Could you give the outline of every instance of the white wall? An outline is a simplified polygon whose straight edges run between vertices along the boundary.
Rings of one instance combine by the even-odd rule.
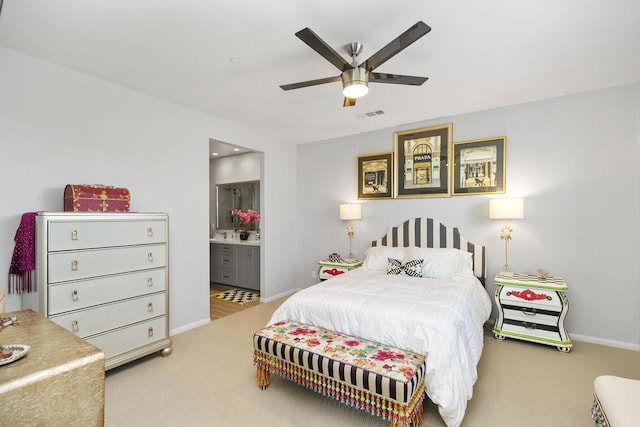
[[[219,183],[240,182],[256,180],[260,180],[261,176],[261,169],[262,155],[258,152],[251,152],[237,155],[228,156],[211,160],[211,173],[212,183]]]
[[[268,299],[295,286],[288,260],[278,256],[296,245],[294,237],[285,231],[290,223],[284,219],[280,189],[295,184],[295,147],[268,140],[245,128],[150,97],[4,48],[0,49],[0,200],[0,270],[5,272],[0,288],[7,290],[7,275],[13,250],[13,239],[22,213],[29,211],[61,211],[64,185],[68,183],[100,183],[130,188],[132,196],[131,210],[168,212],[170,216],[170,322],[172,331],[178,331],[209,321],[209,138],[245,146],[266,153],[263,168],[263,216],[265,220],[261,243],[268,251],[263,269],[263,298]],[[9,295],[6,311],[20,310],[21,306],[19,296]]]
[[[502,135],[507,136],[507,195],[525,197],[525,219],[512,221],[513,239],[509,246],[509,264],[512,271],[534,273],[537,267],[547,267],[551,274],[563,277],[569,286],[570,306],[566,326],[575,338],[619,346],[640,349],[640,252],[638,243],[640,216],[639,200],[640,82],[632,85],[492,110],[450,117],[300,146],[298,150],[299,216],[309,225],[299,237],[299,264],[296,280],[306,285],[313,283],[310,272],[318,268],[316,262],[331,252],[348,253],[348,239],[343,224],[338,218],[338,204],[356,199],[356,156],[393,150],[393,132],[452,122],[454,142]],[[445,198],[362,201],[363,220],[355,222],[354,253],[362,257],[370,241],[381,237],[387,229],[411,217],[433,217],[448,225],[457,226],[468,240],[487,245],[488,267],[487,291],[493,296],[493,277],[504,265],[504,247],[498,237],[502,222],[488,219],[488,195]]]

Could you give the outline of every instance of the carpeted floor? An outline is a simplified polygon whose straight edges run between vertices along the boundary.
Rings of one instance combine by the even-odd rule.
[[[166,358],[154,355],[107,372],[105,420],[107,427],[136,426],[249,426],[271,427],[302,426],[308,427],[341,426],[389,426],[388,422],[345,406],[273,375],[271,385],[264,391],[258,390],[252,358],[252,337],[254,332],[265,325],[274,309],[283,301],[279,300],[266,304],[261,304],[173,337],[174,353]],[[574,342],[575,348],[570,354],[563,354],[551,347],[512,340],[496,341],[487,327],[483,355],[479,365],[479,376],[462,427],[560,427],[593,426],[590,415],[593,393],[593,380],[599,375],[608,374],[640,379],[640,353],[593,344]],[[444,426],[435,406],[427,401],[422,427]]]

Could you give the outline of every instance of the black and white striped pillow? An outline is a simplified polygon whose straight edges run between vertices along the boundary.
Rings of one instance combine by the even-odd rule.
[[[398,259],[388,258],[387,270],[387,274],[392,275],[406,275],[412,277],[422,277],[422,271],[423,259],[418,259],[410,260],[404,263]]]

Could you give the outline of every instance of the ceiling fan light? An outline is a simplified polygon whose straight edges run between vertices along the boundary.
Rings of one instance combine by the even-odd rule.
[[[366,95],[368,92],[368,74],[366,70],[359,67],[357,67],[347,70],[342,73],[343,91],[343,95],[348,98],[356,99]]]
[[[356,99],[362,97],[368,93],[368,87],[366,82],[354,82],[347,86],[343,88],[343,95],[348,98]]]

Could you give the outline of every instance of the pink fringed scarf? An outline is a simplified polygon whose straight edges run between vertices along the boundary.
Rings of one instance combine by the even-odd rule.
[[[22,215],[21,221],[15,236],[15,245],[9,272],[9,293],[14,292],[20,294],[25,292],[29,293],[36,290],[36,283],[34,279],[35,261],[35,222],[36,212],[27,212]]]

